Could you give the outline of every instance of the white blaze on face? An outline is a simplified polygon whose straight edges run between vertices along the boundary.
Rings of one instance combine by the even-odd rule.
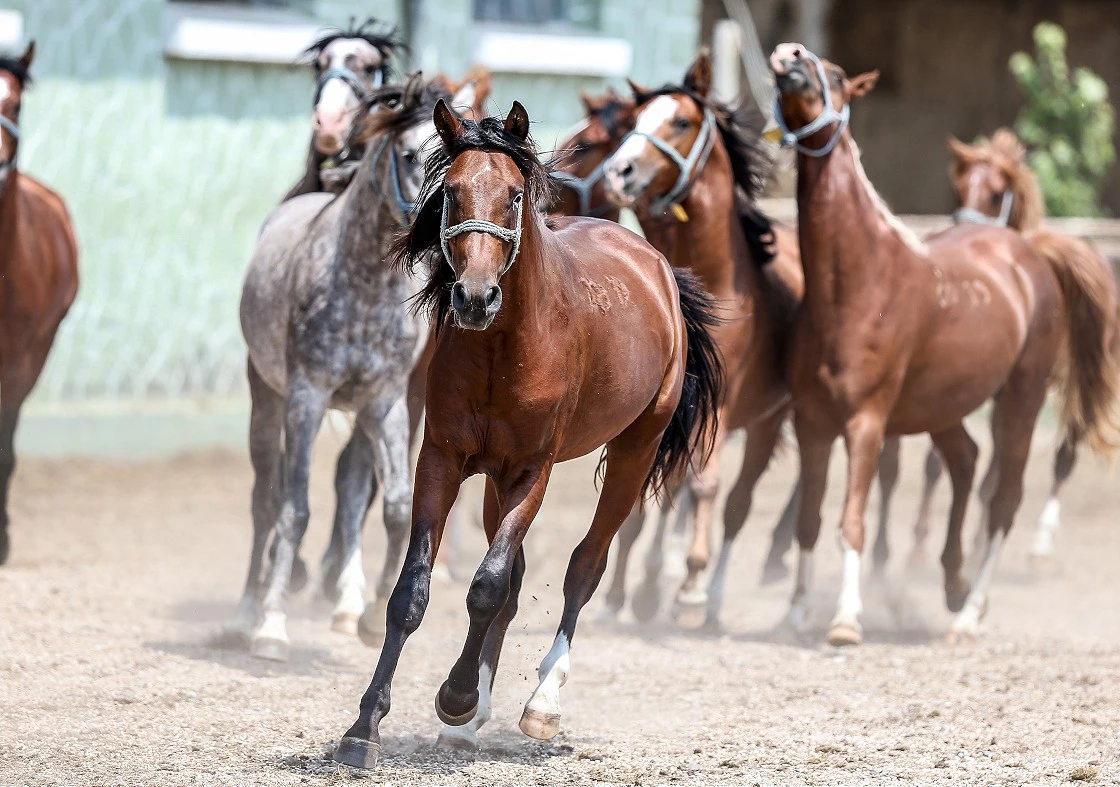
[[[0,79],[0,102],[6,100],[11,94],[11,88],[7,81],[3,79]]]
[[[635,132],[653,135],[658,129],[675,115],[679,107],[679,101],[671,96],[665,95],[656,98],[638,115],[635,125]],[[615,155],[616,160],[633,160],[639,157],[648,143],[646,139],[638,134],[634,134],[626,140]]]
[[[352,85],[342,78],[335,77],[327,80],[321,89],[314,113],[316,131],[322,153],[334,153],[341,148],[349,134],[352,115],[359,105],[359,100]],[[379,60],[376,50],[367,42],[360,40],[344,39],[332,43],[325,52],[326,67],[323,71],[348,68],[347,59],[358,58],[364,61]],[[365,75],[360,68],[355,75],[364,79]]]

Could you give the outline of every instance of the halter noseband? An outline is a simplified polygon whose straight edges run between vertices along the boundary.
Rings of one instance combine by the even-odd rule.
[[[678,178],[673,187],[663,196],[655,199],[651,202],[650,211],[653,215],[660,215],[672,205],[678,204],[692,185],[694,176],[702,170],[714,146],[716,121],[715,116],[711,109],[705,106],[703,119],[700,130],[687,156],[683,156],[672,146],[656,135],[635,129],[627,134],[620,144],[620,148],[630,136],[642,137],[664,154],[679,168]]]
[[[973,208],[962,206],[952,213],[952,220],[955,225],[965,222],[1005,227],[1008,226],[1014,200],[1013,192],[1008,188],[1003,195],[1000,212],[997,217],[993,217]]]
[[[480,232],[491,235],[512,245],[508,259],[498,277],[502,276],[510,270],[518,254],[521,238],[524,195],[520,193],[514,198],[515,216],[514,228],[510,229],[486,220],[476,219],[468,219],[452,226],[448,227],[448,196],[445,189],[443,200],[440,235],[441,246],[445,259],[450,266],[452,258],[449,243],[454,237],[471,232]]]
[[[343,67],[332,67],[321,73],[318,79],[317,99],[325,85],[333,79],[340,79],[348,85],[358,98],[363,97],[367,91],[361,80],[353,70]],[[383,80],[383,72],[380,66],[373,76],[372,90],[381,87]]]
[[[21,135],[21,130],[18,124],[4,115],[0,114],[0,127],[7,131],[15,140],[17,144],[16,150],[8,164],[13,164],[18,156],[18,145]]]
[[[805,57],[814,63],[822,89],[824,108],[822,112],[816,119],[796,130],[790,130],[786,124],[781,110],[781,90],[775,90],[774,118],[782,134],[780,142],[782,147],[795,147],[798,152],[810,157],[818,158],[828,155],[838,143],[850,118],[850,107],[846,103],[840,111],[835,110],[831,101],[831,95],[827,75],[819,58],[812,51],[805,50]],[[810,148],[800,144],[800,140],[807,138],[834,121],[838,126],[825,146],[819,149]]]

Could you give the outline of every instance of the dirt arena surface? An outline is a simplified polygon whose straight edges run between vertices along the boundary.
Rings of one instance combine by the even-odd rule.
[[[627,614],[618,624],[597,621],[602,595],[588,605],[573,646],[571,679],[562,691],[565,732],[547,744],[526,739],[515,726],[562,607],[560,587],[569,552],[583,534],[593,509],[592,458],[560,467],[527,543],[529,567],[519,615],[507,640],[482,751],[472,757],[432,748],[439,727],[431,703],[467,631],[463,584],[436,584],[427,619],[406,648],[394,688],[394,710],[381,726],[385,755],[379,772],[348,772],[323,756],[352,721],[378,654],[329,629],[326,613],[305,592],[291,604],[292,661],[280,666],[208,644],[233,608],[243,582],[250,534],[248,460],[236,452],[208,452],[155,463],[22,460],[13,491],[13,559],[0,572],[0,785],[257,785],[334,784],[360,778],[393,785],[722,784],[748,785],[965,784],[1120,784],[1120,487],[1107,466],[1085,458],[1067,490],[1057,570],[1040,577],[1027,570],[1029,537],[1049,484],[1052,434],[1037,437],[1023,509],[997,576],[981,642],[968,648],[943,644],[949,621],[935,568],[948,492],[942,489],[930,568],[905,571],[925,442],[908,440],[897,502],[891,580],[884,586],[865,582],[865,646],[840,652],[822,644],[837,592],[840,557],[834,534],[842,465],[835,463],[819,552],[813,632],[801,643],[779,630],[791,585],[758,587],[765,541],[795,473],[795,456],[783,457],[764,481],[732,570],[722,636],[681,633],[667,622],[639,629]],[[304,554],[314,566],[325,542],[332,505],[331,474],[339,437],[328,432],[320,443],[313,480],[313,518]],[[485,545],[480,532],[469,527],[459,571],[469,576]],[[366,572],[376,570],[383,536],[377,514],[367,527]]]

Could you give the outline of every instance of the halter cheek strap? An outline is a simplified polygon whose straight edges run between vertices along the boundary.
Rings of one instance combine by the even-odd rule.
[[[370,177],[372,186],[379,195],[385,196],[376,178],[378,165],[387,148],[390,148],[390,170],[393,189],[393,196],[401,216],[401,223],[407,228],[411,223],[411,217],[418,206],[416,200],[410,201],[405,198],[401,182],[396,149],[391,144],[391,137],[386,135],[378,149],[370,168]]]
[[[818,158],[828,155],[837,145],[850,118],[850,107],[846,103],[840,111],[834,109],[831,100],[831,94],[826,72],[819,58],[807,49],[804,56],[814,63],[821,86],[824,109],[818,117],[806,125],[796,130],[790,130],[786,124],[781,110],[781,91],[775,90],[774,118],[782,134],[780,143],[782,147],[795,147],[798,152],[810,157]],[[811,148],[798,143],[804,139],[814,134],[832,122],[838,126],[829,140],[821,149]]]
[[[0,127],[7,131],[15,140],[18,143],[20,139],[21,133],[19,125],[4,115],[0,115]],[[18,146],[16,152],[9,163],[13,163],[18,153]]]
[[[449,243],[454,237],[471,232],[480,232],[491,235],[512,245],[506,264],[500,272],[499,277],[508,272],[516,259],[520,246],[522,227],[523,203],[523,194],[518,194],[514,199],[514,228],[510,229],[486,220],[476,219],[469,219],[452,226],[448,227],[448,196],[445,190],[443,201],[440,236],[441,245],[445,260],[450,266],[452,258]]]
[[[1013,192],[1009,189],[1004,191],[999,215],[995,218],[969,207],[962,207],[953,212],[952,219],[954,224],[959,224],[965,222],[991,225],[1004,227],[1008,226],[1014,200]]]
[[[656,135],[635,129],[623,138],[621,145],[631,136],[642,137],[673,161],[679,169],[678,178],[673,187],[663,196],[653,200],[650,206],[650,212],[654,215],[661,215],[672,205],[678,204],[691,186],[694,178],[703,168],[714,146],[716,125],[715,116],[710,108],[705,107],[700,130],[687,156],[683,156],[671,145]]]
[[[550,171],[550,176],[565,186],[576,192],[579,200],[579,209],[580,215],[591,216],[591,192],[594,187],[603,176],[605,169],[606,158],[585,177],[580,177],[568,172],[560,170]]]

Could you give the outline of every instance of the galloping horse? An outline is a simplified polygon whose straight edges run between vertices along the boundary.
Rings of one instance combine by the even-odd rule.
[[[1063,394],[1062,423],[1067,434],[1082,434],[1098,449],[1113,443],[1116,427],[1110,416],[1120,382],[1115,361],[1107,356],[1114,319],[1102,270],[1044,238],[1031,240],[1010,229],[984,224],[960,224],[921,243],[886,207],[866,177],[848,126],[849,102],[870,92],[879,77],[877,71],[848,79],[842,70],[797,44],[781,44],[769,59],[777,84],[776,116],[785,131],[782,143],[797,147],[799,230],[806,287],[793,338],[789,377],[801,463],[802,498],[798,521],[799,562],[789,621],[804,626],[829,458],[836,436],[844,436],[848,457],[848,483],[840,529],[843,552],[843,586],[827,639],[834,645],[858,644],[862,640],[860,578],[866,499],[885,436],[929,432],[949,471],[953,492],[943,563],[947,606],[957,614],[950,639],[976,638],[994,568],[1022,497],[1023,473],[1035,424],[1054,371]],[[994,397],[992,424],[996,478],[988,512],[989,544],[974,588],[962,576],[961,531],[975,470],[977,448],[962,424],[965,416]]]
[[[729,374],[713,453],[691,476],[691,489],[695,504],[695,528],[687,562],[688,574],[676,597],[684,622],[690,622],[698,610],[711,625],[717,623],[731,548],[749,513],[754,487],[771,460],[789,407],[784,375],[784,348],[802,284],[796,238],[785,228],[774,226],[751,201],[759,193],[764,158],[744,117],[711,98],[712,65],[705,52],[687,70],[683,84],[652,91],[632,83],[637,103],[635,129],[603,166],[609,195],[621,206],[635,206],[647,238],[675,265],[693,270],[720,306],[722,320],[714,333]],[[708,594],[699,587],[699,576],[708,563],[713,502],[718,490],[720,451],[730,431],[746,428],[747,442],[740,475],[729,494],[724,515],[724,543]],[[625,570],[625,556],[641,525],[625,527],[615,582],[620,583]],[[635,601],[635,614],[647,615],[657,604],[637,600],[657,590],[648,577]],[[621,604],[621,593],[608,597],[608,603]]]
[[[559,690],[570,674],[569,650],[580,610],[590,598],[604,570],[610,540],[638,500],[683,473],[694,452],[704,454],[717,416],[722,370],[708,328],[715,320],[710,299],[689,273],[676,271],[645,241],[615,223],[587,218],[546,218],[535,208],[546,196],[550,181],[530,138],[528,113],[516,101],[505,119],[462,120],[442,102],[434,115],[444,152],[431,158],[419,215],[397,248],[403,265],[431,264],[420,302],[433,310],[439,335],[431,369],[428,401],[426,426],[416,474],[412,532],[403,570],[389,604],[386,641],[357,719],[341,741],[333,759],[351,766],[372,767],[380,754],[379,724],[390,708],[390,686],[406,639],[420,624],[428,602],[431,571],[448,513],[464,478],[481,472],[488,476],[484,523],[490,545],[466,596],[470,625],[463,650],[436,698],[436,712],[463,744],[477,745],[476,731],[490,717],[490,694],[504,636],[515,613],[525,565],[522,542],[540,507],[554,463],[580,457],[606,444],[603,489],[589,532],[573,553],[564,582],[565,605],[554,644],[537,671],[541,680],[521,715],[521,731],[540,740],[553,737],[560,729]]]
[[[21,408],[40,375],[59,326],[75,299],[78,285],[78,249],[70,217],[61,196],[18,169],[18,155],[22,131],[19,121],[23,93],[30,83],[29,70],[34,58],[34,41],[18,59],[0,58],[0,566],[7,561],[10,548],[8,529],[8,495],[15,464],[14,439]]]
[[[950,137],[949,148],[952,156],[950,179],[960,207],[953,214],[954,221],[993,224],[1009,227],[1027,235],[1028,239],[1043,237],[1050,244],[1065,244],[1064,253],[1083,256],[1086,265],[1095,265],[1100,269],[1102,282],[1110,285],[1101,295],[1109,300],[1105,307],[1114,312],[1120,309],[1120,301],[1108,261],[1091,245],[1078,238],[1052,233],[1037,234],[1045,214],[1045,204],[1036,179],[1026,161],[1026,150],[1012,130],[1000,127],[986,143],[970,145]],[[1055,535],[1060,526],[1060,494],[1076,463],[1081,434],[1065,434],[1055,455],[1051,490],[1037,522],[1030,552],[1031,564],[1042,565],[1053,556]],[[928,521],[933,489],[943,470],[936,451],[931,451],[926,461],[926,480],[915,530],[914,559],[920,559],[929,530]],[[1109,358],[1120,358],[1120,319],[1112,323]],[[990,496],[995,478],[990,472],[981,487],[981,501]],[[985,540],[983,528],[978,533],[978,545],[982,547]]]
[[[370,17],[360,25],[328,31],[305,50],[304,56],[310,59],[317,81],[314,103],[312,134],[305,171],[300,179],[284,197],[285,201],[301,194],[331,190],[331,184],[324,181],[323,169],[336,170],[347,160],[359,161],[363,151],[348,147],[355,116],[366,95],[389,81],[393,72],[390,59],[404,45],[394,29],[385,27]],[[349,178],[344,175],[332,190],[342,190]]]
[[[403,549],[408,520],[411,483],[406,387],[426,339],[429,324],[401,307],[418,289],[401,273],[390,269],[386,258],[390,236],[408,223],[423,177],[424,144],[434,133],[430,115],[436,100],[447,95],[416,75],[403,87],[384,87],[365,98],[366,117],[357,134],[367,150],[355,177],[342,195],[306,194],[282,204],[266,221],[246,277],[241,300],[241,323],[249,351],[248,377],[252,399],[250,450],[255,477],[253,493],[253,546],[244,594],[230,629],[251,637],[254,656],[286,660],[288,648],[283,601],[296,554],[308,522],[308,479],[313,442],[328,406],[356,414],[355,432],[339,460],[335,484],[338,497],[334,528],[341,533],[341,548],[325,574],[337,578],[338,597],[331,628],[354,634],[363,608],[365,582],[361,557],[361,528],[379,482],[383,490],[387,551],[374,605],[384,609]],[[266,585],[260,580],[264,545],[275,527],[277,545]]]

